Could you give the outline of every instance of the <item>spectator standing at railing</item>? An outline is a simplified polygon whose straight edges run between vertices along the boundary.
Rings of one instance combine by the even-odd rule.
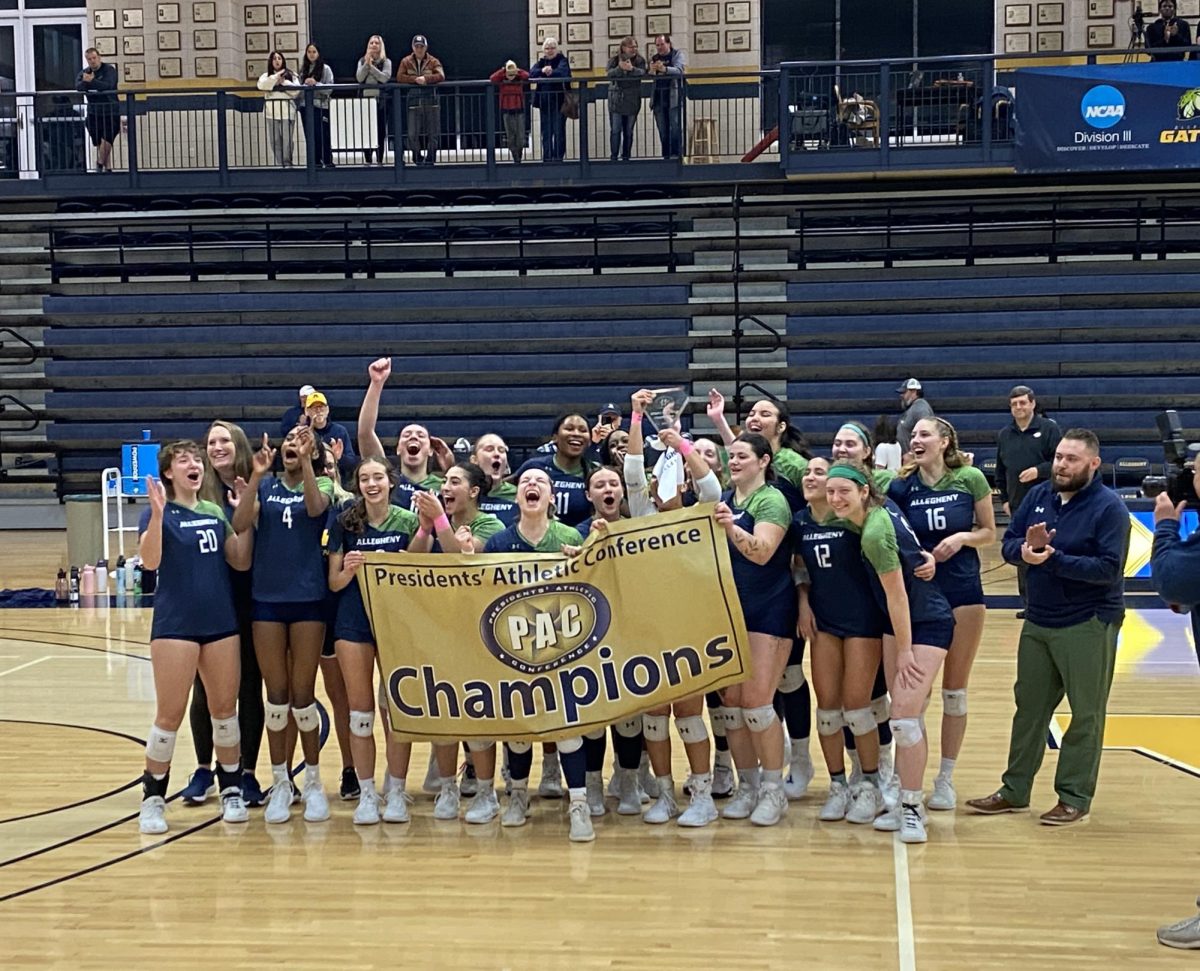
[[[115,140],[120,131],[120,115],[116,91],[118,80],[115,66],[103,63],[97,48],[91,47],[85,53],[86,67],[77,75],[76,90],[85,93],[88,107],[86,122],[86,128],[97,153],[97,172],[112,172],[111,155]]]
[[[314,142],[316,164],[320,167],[334,167],[332,156],[330,113],[331,94],[328,90],[316,90],[317,85],[326,86],[334,84],[334,72],[324,61],[316,44],[311,42],[307,45],[300,73],[300,81],[303,86],[314,88],[312,95],[313,101],[312,122],[311,127],[303,99],[299,103],[306,139]]]
[[[1176,16],[1176,0],[1160,0],[1158,5],[1159,19],[1147,26],[1145,32],[1145,45],[1153,61],[1184,61],[1187,57],[1186,48],[1192,45],[1192,38],[1190,26],[1186,21]]]
[[[285,56],[280,51],[273,51],[268,60],[268,70],[259,78],[257,88],[267,93],[264,102],[264,112],[269,142],[277,166],[291,167],[293,163],[293,147],[296,107],[294,98],[300,83],[296,76],[287,66]]]
[[[687,52],[673,47],[670,35],[659,35],[654,41],[656,52],[651,58],[649,72],[655,79],[651,105],[654,114],[662,148],[663,158],[680,157],[685,153],[685,141],[683,131],[684,79],[687,63]]]
[[[514,163],[521,163],[526,139],[525,113],[526,109],[526,83],[529,77],[529,72],[519,68],[514,61],[508,60],[505,65],[490,76],[490,81],[499,86],[499,104],[508,147]]]
[[[412,39],[412,53],[401,60],[396,77],[398,84],[412,86],[407,95],[407,111],[408,139],[414,165],[433,167],[440,138],[440,113],[436,86],[446,80],[441,62],[428,51],[428,43],[425,35],[417,34]]]
[[[565,158],[566,119],[562,112],[567,85],[566,80],[572,76],[568,58],[559,51],[556,38],[546,37],[543,43],[543,54],[532,66],[530,71],[531,79],[535,81],[546,79],[552,83],[536,84],[533,104],[540,110],[540,128],[543,162],[560,162]]]
[[[636,121],[640,111],[642,79],[647,73],[646,61],[638,51],[637,40],[630,35],[621,40],[619,52],[608,61],[607,72],[609,80],[608,102],[610,126],[610,160],[616,162],[619,156],[623,161],[630,161]]]
[[[366,51],[357,63],[356,80],[364,86],[363,97],[375,101],[376,111],[378,154],[378,162],[382,165],[384,161],[389,123],[389,93],[386,87],[392,79],[392,64],[386,53],[384,42],[380,35],[376,34],[369,38]],[[364,150],[365,164],[370,165],[372,161],[372,149],[368,148]]]

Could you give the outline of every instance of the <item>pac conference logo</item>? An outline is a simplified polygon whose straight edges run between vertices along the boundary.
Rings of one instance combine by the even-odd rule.
[[[575,661],[599,645],[610,627],[611,609],[606,597],[596,588],[586,583],[550,583],[505,594],[487,606],[479,622],[482,642],[495,657],[519,672],[528,673],[550,671]]]

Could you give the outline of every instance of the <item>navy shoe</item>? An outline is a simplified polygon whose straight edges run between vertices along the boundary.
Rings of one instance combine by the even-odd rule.
[[[216,794],[216,789],[213,772],[208,768],[197,768],[190,778],[187,786],[182,793],[182,800],[186,805],[193,806],[202,805],[212,796]]]
[[[266,800],[266,796],[255,777],[252,773],[244,773],[242,781],[242,794],[243,800],[248,807],[259,807],[263,805]]]
[[[347,767],[342,769],[340,787],[340,797],[342,801],[351,801],[359,798],[360,794],[360,785],[356,771],[353,767]]]

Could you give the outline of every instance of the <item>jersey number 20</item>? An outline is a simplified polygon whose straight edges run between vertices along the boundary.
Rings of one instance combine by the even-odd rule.
[[[216,532],[211,529],[198,530],[199,549],[201,553],[214,553],[218,551],[218,540]]]

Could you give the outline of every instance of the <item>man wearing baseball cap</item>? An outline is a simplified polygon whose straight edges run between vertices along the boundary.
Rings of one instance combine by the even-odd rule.
[[[285,437],[292,428],[297,424],[304,413],[308,396],[314,393],[315,389],[311,384],[305,384],[299,388],[299,404],[291,407],[284,414],[280,421],[280,438]]]
[[[934,418],[934,412],[931,406],[925,399],[921,382],[914,377],[910,377],[895,390],[901,397],[901,415],[897,428],[897,440],[904,454],[909,452],[912,433],[915,425],[921,418]]]
[[[401,60],[396,77],[397,83],[407,86],[407,107],[408,139],[415,166],[434,166],[440,134],[440,113],[435,86],[446,80],[441,62],[428,51],[428,40],[423,34],[416,34],[412,40],[412,53]]]
[[[330,411],[326,396],[318,391],[313,391],[306,399],[305,413],[315,436],[323,443],[331,446],[338,462],[339,471],[344,478],[352,472],[358,461],[348,430],[345,426],[330,420]]]

